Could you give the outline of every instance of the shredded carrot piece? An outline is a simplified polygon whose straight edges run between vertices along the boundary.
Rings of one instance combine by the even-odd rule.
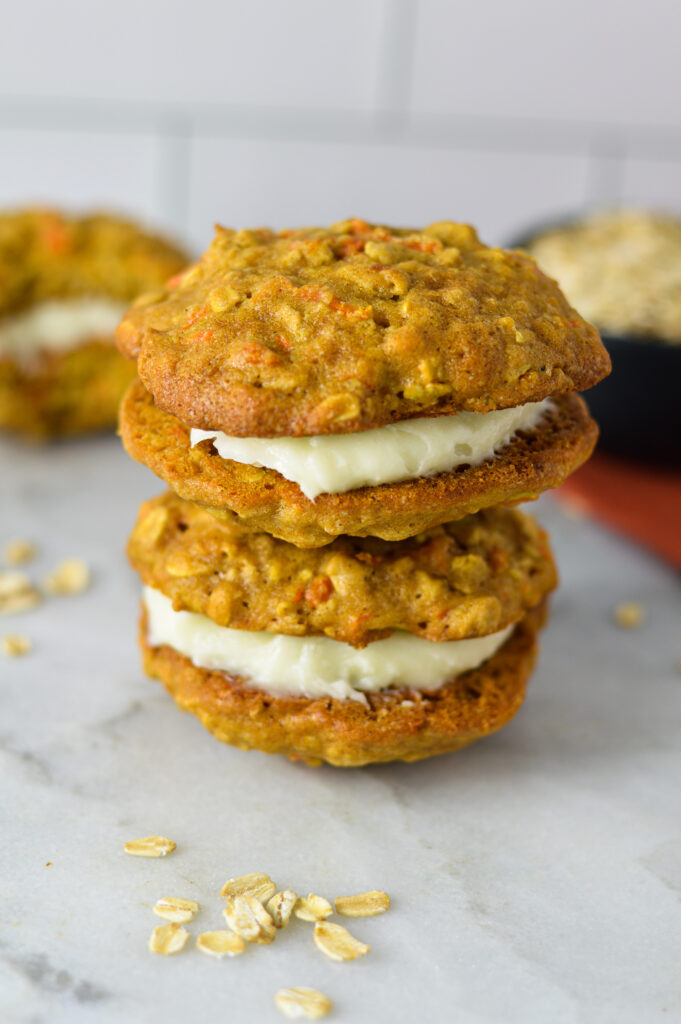
[[[66,225],[60,220],[56,218],[50,218],[46,220],[41,233],[44,246],[52,253],[57,255],[66,253],[70,247],[70,240],[68,231]]]
[[[359,238],[347,238],[342,241],[335,247],[339,255],[344,257],[363,251],[367,240]]]
[[[186,324],[188,327],[193,325],[199,320],[207,315],[208,309],[206,305],[204,305],[194,309],[193,311],[189,313],[186,319]]]
[[[342,301],[327,288],[312,286],[304,286],[298,289],[299,296],[305,301],[315,301],[320,302],[328,306],[330,310],[337,312],[354,319],[367,319],[372,316],[371,306],[361,307]]]
[[[205,343],[213,339],[215,333],[213,329],[209,329],[192,332],[190,336],[192,343]]]
[[[320,576],[312,580],[305,592],[306,603],[311,607],[314,608],[320,604],[326,602],[330,597],[334,590],[333,584],[328,576]]]
[[[428,240],[425,239],[421,240],[403,241],[404,246],[423,252],[432,252],[442,248],[442,244],[436,239]]]
[[[286,353],[290,353],[292,346],[291,342],[281,334],[277,334],[275,338],[275,342],[278,348]]]

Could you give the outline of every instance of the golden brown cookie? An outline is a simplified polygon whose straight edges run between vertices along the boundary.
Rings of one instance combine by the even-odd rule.
[[[171,286],[140,299],[122,321],[116,336],[122,351],[138,362],[139,374],[159,407],[189,425],[247,437],[299,436],[355,432],[410,418],[506,408],[591,387],[609,372],[610,361],[596,331],[571,308],[555,283],[543,274],[528,254],[486,248],[469,226],[442,221],[419,231],[377,226],[353,219],[328,227],[279,232],[217,230],[216,238],[201,260]]]
[[[302,636],[324,635],[359,648],[401,629],[435,642],[489,635],[519,620],[556,586],[556,573],[546,534],[531,517],[513,509],[490,509],[397,543],[343,536],[324,548],[307,551],[263,533],[250,533],[237,525],[221,523],[207,512],[169,492],[143,504],[128,544],[128,557],[144,583],[172,599],[175,610],[185,610],[205,615],[221,626]]]
[[[497,456],[476,466],[463,466],[439,475],[332,494],[320,494],[313,503],[296,485],[274,470],[250,466],[219,457],[208,440],[190,448],[189,431],[177,418],[159,409],[140,382],[133,383],[121,406],[120,432],[127,451],[133,458],[149,467],[183,498],[200,503],[227,520],[239,516],[239,522],[254,531],[265,531],[304,548],[325,546],[341,534],[380,537],[387,540],[401,540],[438,525],[494,505],[532,500],[546,490],[557,486],[590,456],[597,438],[597,428],[580,396],[573,394],[561,396],[534,431],[517,434]]]
[[[106,214],[93,214],[80,217],[67,215],[54,210],[36,208],[0,213],[0,315],[14,314],[42,300],[86,296],[104,296],[129,302],[151,288],[158,288],[186,264],[186,254],[164,239],[149,233],[124,218]]]
[[[135,367],[123,358],[112,343],[93,341],[61,353],[43,353],[38,363],[25,366],[14,360],[0,359],[0,428],[11,430],[35,439],[91,433],[111,429],[115,425],[121,397],[135,376]]]
[[[43,347],[30,336],[35,326],[21,318],[48,305],[58,310],[79,300],[105,300],[124,309],[139,293],[159,286],[186,263],[186,256],[169,243],[120,218],[104,215],[72,217],[50,210],[35,209],[0,214],[0,426],[35,438],[85,433],[114,427],[119,401],[134,375],[113,343],[113,324],[104,332],[96,330],[72,343],[53,348]],[[4,335],[9,324],[22,343],[10,345]]]
[[[425,692],[405,688],[367,696],[367,705],[350,700],[275,697],[249,686],[244,679],[195,667],[190,660],[168,646],[150,647],[146,637],[146,621],[142,616],[141,639],[145,671],[161,680],[182,710],[192,711],[216,738],[244,749],[254,748],[270,753],[279,753],[314,764],[323,761],[339,766],[354,766],[397,760],[412,761],[461,748],[503,727],[519,709],[524,697],[526,684],[537,654],[537,634],[546,616],[543,604],[526,615],[497,653],[478,669],[466,673],[435,691]]]

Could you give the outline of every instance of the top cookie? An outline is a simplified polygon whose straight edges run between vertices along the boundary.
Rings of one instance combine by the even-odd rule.
[[[17,313],[40,301],[96,295],[130,303],[140,292],[159,286],[186,263],[186,255],[162,238],[143,231],[136,225],[122,218],[103,214],[94,214],[80,217],[68,216],[54,210],[35,208],[0,214],[0,316]]]
[[[609,372],[609,360],[596,331],[571,308],[554,281],[545,276],[528,254],[486,248],[469,225],[438,222],[421,231],[374,226],[356,219],[325,227],[275,233],[266,229],[235,231],[218,227],[214,241],[201,260],[165,291],[141,298],[126,315],[117,332],[117,343],[126,356],[139,357],[139,374],[159,406],[189,425],[240,436],[298,436],[354,432],[409,418],[505,408],[592,386]]]

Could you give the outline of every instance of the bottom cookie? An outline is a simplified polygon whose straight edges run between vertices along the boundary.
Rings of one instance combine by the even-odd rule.
[[[140,640],[145,671],[163,683],[181,709],[194,713],[217,739],[245,749],[257,749],[313,764],[326,763],[347,767],[398,760],[411,761],[457,750],[502,728],[519,711],[537,654],[537,635],[546,618],[546,601],[525,615],[503,646],[486,663],[432,692],[404,689],[368,694],[366,704],[351,700],[274,696],[249,686],[243,679],[200,668],[169,646],[151,647],[147,639],[146,614],[142,616]]]

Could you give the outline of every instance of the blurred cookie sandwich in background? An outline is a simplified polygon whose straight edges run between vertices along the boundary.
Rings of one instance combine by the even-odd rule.
[[[121,218],[103,214],[74,217],[56,211],[36,208],[0,214],[0,428],[35,438],[46,438],[114,429],[120,400],[135,373],[115,348],[114,331],[123,313],[139,293],[153,293],[186,264],[186,255],[170,243]]]

